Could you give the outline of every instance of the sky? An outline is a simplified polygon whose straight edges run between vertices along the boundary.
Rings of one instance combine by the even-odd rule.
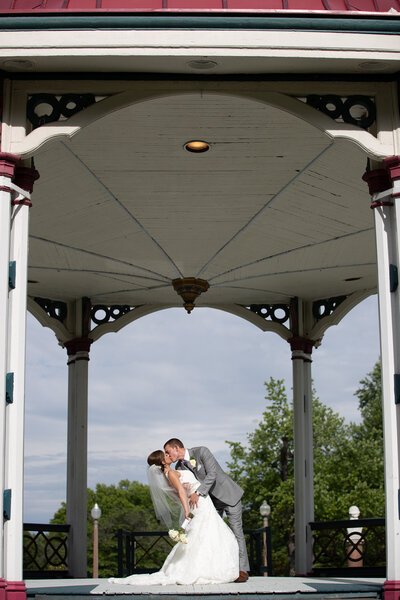
[[[116,333],[108,333],[92,345],[89,366],[88,484],[94,490],[96,483],[115,484],[124,479],[146,482],[146,457],[151,451],[161,448],[169,437],[179,437],[187,447],[207,445],[224,467],[229,457],[228,440],[246,443],[247,436],[258,424],[266,405],[264,383],[271,377],[285,380],[287,395],[291,398],[292,368],[289,344],[272,332],[263,332],[249,322],[218,310],[197,307],[189,316],[182,308],[174,308],[143,317]],[[65,499],[67,430],[67,378],[66,351],[60,347],[53,332],[43,327],[28,312],[27,331],[26,416],[25,427],[25,522],[47,523]],[[348,421],[359,422],[358,401],[354,394],[360,382],[373,367],[379,356],[379,339],[377,297],[372,296],[353,309],[339,324],[328,329],[319,348],[313,351],[312,375],[319,398]]]

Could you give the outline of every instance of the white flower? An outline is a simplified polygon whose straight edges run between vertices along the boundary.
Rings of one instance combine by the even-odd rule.
[[[196,462],[195,458],[193,457],[191,457],[189,463],[190,461],[191,466],[194,468],[195,468],[197,463]]]
[[[169,533],[169,537],[174,541],[178,541],[179,539],[180,534],[178,530],[174,529],[170,529],[168,533]]]
[[[169,537],[175,542],[179,542],[184,544],[188,544],[188,539],[187,535],[185,531],[185,523],[184,521],[183,526],[179,527],[179,529],[173,529],[169,530]],[[187,519],[187,525],[190,521],[190,519]],[[191,516],[193,516],[191,512]]]

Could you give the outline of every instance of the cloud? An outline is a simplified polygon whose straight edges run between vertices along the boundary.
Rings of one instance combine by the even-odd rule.
[[[229,458],[229,450],[224,440],[246,441],[246,436],[258,424],[266,404],[264,382],[270,378],[285,379],[287,394],[291,396],[292,364],[289,345],[275,334],[261,331],[249,323],[224,312],[198,308],[189,316],[181,308],[164,311],[142,318],[115,334],[107,334],[92,345],[89,372],[88,485],[93,488],[97,482],[111,484],[127,478],[146,481],[146,456],[172,436],[180,437],[188,446],[204,444],[212,449],[223,465]],[[66,352],[58,346],[54,333],[41,327],[29,314],[28,322],[26,411],[25,520],[47,522],[65,498],[67,430],[67,375]],[[320,348],[314,351],[312,373],[319,397],[348,420],[359,420],[357,401],[353,396],[359,382],[372,368],[379,355],[378,336],[377,303],[374,296],[356,307],[339,325],[328,330]]]

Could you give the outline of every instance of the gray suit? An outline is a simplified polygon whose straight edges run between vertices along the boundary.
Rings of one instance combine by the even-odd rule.
[[[243,489],[226,474],[208,448],[202,446],[188,449],[189,455],[196,460],[196,467],[186,466],[180,459],[176,465],[176,469],[190,469],[201,483],[196,492],[203,497],[209,495],[220,515],[225,511],[231,528],[234,533],[239,545],[239,567],[241,571],[249,571],[249,564],[246,545],[243,532],[242,519],[242,509],[241,498],[243,494]]]

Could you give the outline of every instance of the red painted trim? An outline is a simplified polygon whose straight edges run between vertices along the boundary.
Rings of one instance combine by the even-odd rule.
[[[0,578],[0,600],[6,600],[6,581],[2,578]]]
[[[22,205],[30,207],[28,208],[32,207],[32,202],[29,200],[25,198],[24,198],[20,200],[12,200],[12,203],[11,203],[13,206],[18,205],[18,206]]]
[[[400,580],[386,580],[383,587],[383,596],[384,600],[400,600]]]
[[[26,587],[24,581],[6,581],[6,600],[26,600],[27,595],[26,594]]]
[[[393,206],[393,202],[387,201],[377,201],[371,203],[370,208],[373,209],[383,206]]]
[[[3,100],[4,96],[3,89],[3,82],[1,82],[0,85],[0,150],[1,152],[2,135],[2,131],[3,113]]]
[[[389,175],[386,169],[376,169],[369,171],[365,172],[362,178],[368,185],[370,195],[380,193],[392,188],[392,183],[390,179]]]
[[[90,347],[93,342],[93,340],[87,337],[80,338],[76,338],[68,341],[63,344],[67,350],[67,356],[74,355],[78,352],[83,351],[90,352]],[[76,357],[75,360],[79,360]]]
[[[20,157],[9,153],[0,152],[0,176],[8,177],[12,179],[14,175],[16,165],[17,165],[20,160]]]
[[[301,351],[307,354],[311,354],[315,341],[299,336],[295,336],[287,340],[290,345],[292,351]],[[295,358],[301,358],[299,357],[292,357]]]
[[[15,170],[13,181],[17,186],[25,190],[30,193],[32,192],[35,181],[39,179],[40,175],[38,171],[29,167],[17,166]]]
[[[0,186],[0,191],[5,191],[9,193],[13,192],[12,191],[12,189],[10,187],[6,186]]]
[[[331,4],[326,0],[317,1],[311,0],[300,1],[295,2],[290,0],[261,0],[253,2],[226,0],[227,10],[230,14],[241,13],[258,15],[281,14],[289,13],[296,16],[307,15],[327,15],[361,18],[365,16],[381,17],[385,18],[392,15],[386,13],[393,7],[397,12],[400,7],[400,0],[385,0],[385,5],[376,10],[376,1],[364,2],[364,7],[354,8],[349,0],[331,0]],[[132,14],[149,12],[145,2],[136,1],[129,2],[130,6],[126,6],[127,2],[122,0],[77,0],[73,2],[66,0],[56,0],[50,4],[45,2],[32,8],[23,6],[24,2],[20,0],[15,0],[8,6],[0,6],[0,15],[29,15],[37,13],[48,15],[75,14],[83,14],[92,15],[112,13],[127,13]],[[162,14],[166,12],[186,14],[195,13],[221,13],[221,8],[214,8],[215,2],[210,2],[208,9],[202,2],[192,3],[188,1],[186,7],[161,9],[160,2],[154,1],[154,8],[150,9],[153,14]]]
[[[386,169],[387,170],[392,181],[399,179],[400,179],[400,156],[392,156],[394,157],[390,157],[383,160],[383,163]]]

